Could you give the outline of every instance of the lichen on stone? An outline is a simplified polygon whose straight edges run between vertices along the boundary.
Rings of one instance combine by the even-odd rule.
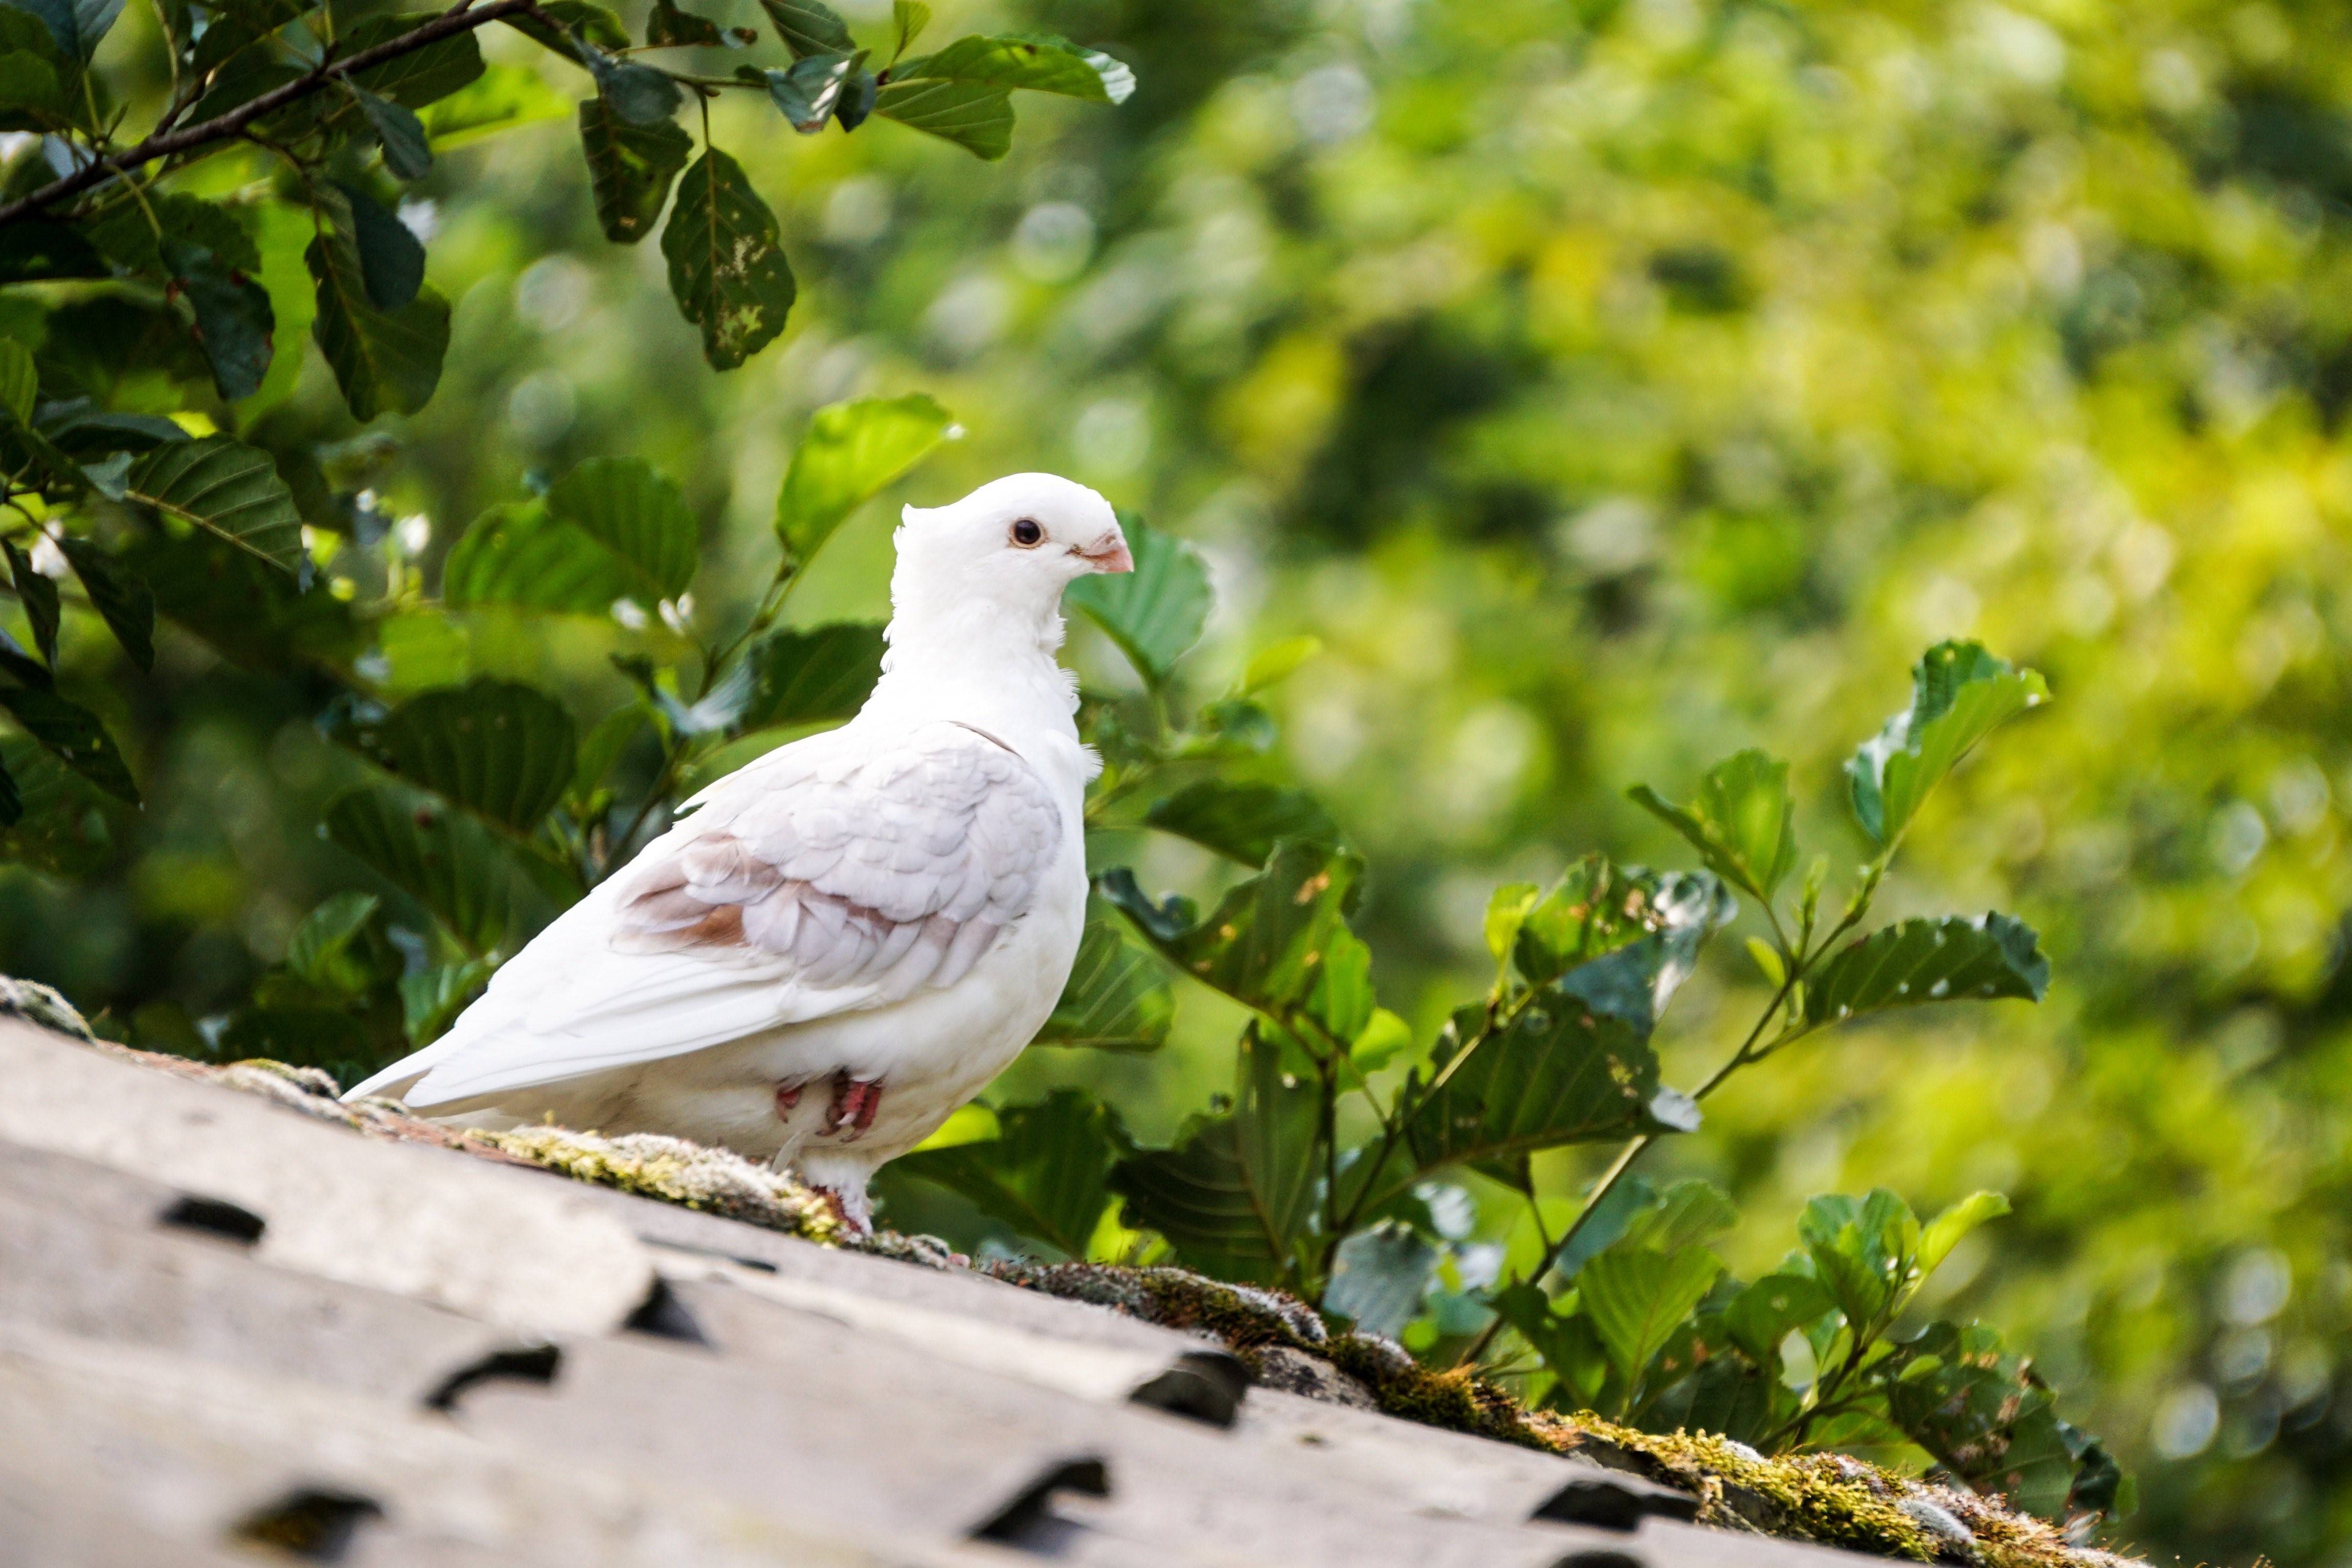
[[[547,1126],[504,1132],[469,1131],[460,1135],[467,1143],[479,1143],[521,1162],[567,1176],[824,1242],[837,1242],[844,1229],[840,1218],[826,1200],[792,1176],[725,1150],[659,1134],[637,1134],[611,1137]]]

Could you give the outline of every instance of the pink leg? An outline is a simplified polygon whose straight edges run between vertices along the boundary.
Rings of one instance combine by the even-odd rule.
[[[853,1142],[873,1124],[884,1089],[880,1081],[858,1081],[843,1072],[835,1077],[833,1096],[821,1128],[821,1134],[829,1134],[847,1129],[843,1142]]]
[[[785,1120],[800,1102],[804,1085],[796,1083],[779,1083],[774,1090],[775,1113],[779,1120]]]

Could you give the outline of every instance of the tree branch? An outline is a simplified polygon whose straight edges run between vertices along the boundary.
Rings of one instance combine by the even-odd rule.
[[[174,130],[163,130],[119,154],[101,157],[49,184],[0,208],[0,228],[17,222],[142,165],[205,145],[238,137],[247,125],[282,107],[325,89],[339,79],[511,15],[539,12],[536,0],[492,0],[472,10],[462,5],[406,33],[341,59],[325,58],[303,75],[211,120]]]

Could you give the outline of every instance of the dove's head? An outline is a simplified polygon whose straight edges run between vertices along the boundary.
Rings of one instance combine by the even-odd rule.
[[[898,561],[893,579],[893,600],[902,616],[913,608],[936,616],[982,605],[1024,622],[1041,622],[1054,616],[1064,587],[1084,575],[1133,570],[1133,558],[1109,503],[1091,488],[1055,476],[1032,473],[1002,477],[946,506],[927,509],[907,507],[896,537]]]

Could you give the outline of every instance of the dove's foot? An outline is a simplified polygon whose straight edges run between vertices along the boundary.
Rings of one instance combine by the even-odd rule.
[[[787,1118],[792,1111],[795,1109],[800,1102],[804,1085],[800,1082],[780,1083],[774,1089],[774,1102],[776,1115],[780,1121]]]
[[[843,1226],[852,1236],[862,1239],[873,1234],[870,1200],[862,1188],[855,1190],[812,1184],[812,1188],[833,1210]]]
[[[833,1079],[833,1095],[820,1129],[820,1135],[841,1134],[841,1142],[854,1142],[871,1126],[877,1112],[884,1087],[880,1082],[856,1080],[844,1071]]]

